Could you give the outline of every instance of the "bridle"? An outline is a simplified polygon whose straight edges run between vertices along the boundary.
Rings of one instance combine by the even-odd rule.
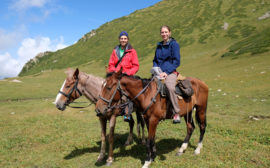
[[[78,92],[81,97],[82,95],[82,94],[79,90],[77,86],[78,84],[79,79],[78,78],[75,82],[75,83],[73,87],[69,92],[68,94],[65,93],[61,91],[59,91],[59,93],[65,96],[65,98],[66,96],[68,100],[66,101],[69,102],[71,95],[73,92],[74,90],[76,95],[76,90]],[[65,104],[68,105],[68,103]]]
[[[122,97],[123,95],[128,96],[128,94],[124,92],[122,88],[121,87],[120,80],[118,80],[116,89],[114,91],[111,98],[109,100],[101,96],[99,96],[99,98],[108,104],[108,105],[105,110],[106,111],[110,109],[117,108],[122,108],[126,106],[131,102],[141,95],[149,86],[152,81],[153,81],[154,77],[152,77],[152,78],[146,86],[131,100],[129,100],[126,102],[122,103],[118,105],[115,105],[111,106],[113,100],[116,94],[117,90],[121,91],[120,92],[120,96]]]
[[[107,110],[112,108],[112,106],[111,105],[114,98],[117,92],[117,90],[120,91],[120,95],[123,96],[121,95],[126,95],[128,94],[124,93],[125,92],[121,89],[120,80],[118,80],[116,89],[114,91],[111,98],[109,100],[105,98],[100,95],[99,94],[99,98],[108,104],[108,106],[107,106],[105,111],[107,111]]]

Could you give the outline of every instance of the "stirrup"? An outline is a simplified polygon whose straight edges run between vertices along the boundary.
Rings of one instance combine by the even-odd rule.
[[[128,115],[124,115],[124,121],[129,122],[130,120],[130,115],[126,116]]]

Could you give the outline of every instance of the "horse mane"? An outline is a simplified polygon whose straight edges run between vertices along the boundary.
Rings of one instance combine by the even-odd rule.
[[[143,87],[144,87],[150,82],[151,78],[141,78],[140,76],[136,75],[128,75],[124,73],[122,73],[121,75],[121,79],[122,77],[126,77],[132,80],[141,80]],[[116,72],[110,72],[106,74],[106,78],[111,76]]]
[[[86,80],[89,80],[96,83],[101,83],[102,84],[105,79],[101,77],[92,75],[93,74],[88,74],[84,72],[81,72],[80,70],[80,77],[83,77],[85,81]]]
[[[129,79],[136,80],[141,80],[141,81],[144,88],[151,80],[151,78],[141,78],[141,77],[136,75],[132,76],[126,74],[122,74],[122,77],[128,77]]]

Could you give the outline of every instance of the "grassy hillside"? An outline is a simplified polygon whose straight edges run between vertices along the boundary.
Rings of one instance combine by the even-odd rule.
[[[82,39],[78,43],[63,50],[53,53],[49,53],[20,77],[0,80],[0,167],[82,167],[105,167],[105,162],[99,164],[95,162],[98,156],[100,148],[100,128],[98,119],[95,114],[93,105],[84,109],[74,109],[68,108],[63,112],[59,111],[52,103],[65,78],[64,70],[67,66],[78,67],[82,71],[104,77],[105,73],[104,65],[106,64],[112,48],[117,42],[117,34],[126,26],[131,35],[132,43],[140,53],[140,68],[138,75],[149,78],[152,64],[155,42],[159,40],[159,26],[163,24],[172,23],[174,36],[182,44],[181,55],[181,66],[178,70],[184,75],[200,78],[209,86],[209,95],[207,117],[208,124],[204,140],[204,145],[199,156],[193,156],[199,137],[199,130],[197,124],[186,152],[180,157],[175,156],[186,134],[186,128],[183,118],[181,124],[173,125],[171,120],[162,121],[158,124],[156,141],[157,147],[157,158],[150,168],[168,167],[172,168],[181,167],[193,168],[210,167],[262,167],[270,167],[270,91],[269,30],[269,18],[262,20],[257,19],[270,10],[269,2],[263,1],[241,1],[163,1],[152,7],[138,11],[130,15],[105,24],[96,31],[96,35],[87,40]],[[123,167],[141,167],[146,155],[146,147],[139,143],[135,132],[135,142],[130,146],[125,147],[124,143],[128,134],[128,125],[124,122],[122,117],[118,117],[115,132],[115,162],[110,167],[114,168]],[[166,23],[164,15],[168,16],[170,11],[178,11],[178,16],[172,12],[172,18]],[[226,31],[221,28],[225,21],[229,26]],[[135,25],[120,24],[120,21],[131,24],[136,21]],[[88,102],[83,97],[76,102]],[[14,78],[23,82],[19,83],[13,82]],[[204,13],[209,13],[206,17],[202,17]],[[206,37],[207,32],[213,32]],[[152,19],[145,22],[144,19]],[[53,64],[53,60],[59,60]],[[164,11],[163,16],[160,11]],[[179,23],[189,23],[184,25]]]
[[[129,32],[130,36],[130,41],[137,51],[139,56],[139,60],[142,61],[148,57],[152,58],[156,46],[156,42],[160,40],[159,33],[159,27],[164,24],[171,25],[173,32],[173,37],[178,40],[183,50],[188,46],[194,47],[198,44],[204,45],[210,42],[223,42],[224,50],[214,53],[220,57],[231,56],[236,57],[244,53],[250,53],[254,55],[268,51],[270,46],[270,37],[269,33],[270,25],[270,18],[259,20],[258,18],[262,16],[270,10],[270,2],[262,0],[230,0],[232,1],[210,0],[203,1],[197,0],[165,0],[151,7],[136,11],[131,14],[104,24],[99,28],[88,33],[75,44],[59,51],[47,54],[43,57],[38,59],[37,63],[30,61],[22,70],[19,76],[21,76],[38,73],[44,70],[55,69],[60,69],[72,66],[76,66],[94,61],[99,62],[102,66],[107,64],[110,55],[114,46],[118,44],[118,35],[120,31],[125,30]],[[227,29],[225,31],[223,25],[227,25]]]

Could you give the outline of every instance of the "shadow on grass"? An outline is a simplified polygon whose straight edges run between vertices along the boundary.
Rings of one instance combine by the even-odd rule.
[[[114,137],[114,151],[119,148],[119,152],[115,153],[114,154],[114,158],[122,157],[126,157],[130,156],[136,159],[140,159],[142,164],[143,164],[146,158],[146,146],[141,143],[141,139],[139,139],[134,134],[134,140],[135,142],[130,149],[126,149],[125,142],[128,136],[128,133],[124,134],[115,134]],[[157,142],[156,141],[157,152],[157,156],[160,157],[160,160],[166,160],[166,156],[164,154],[170,153],[170,152],[175,150],[175,149],[180,147],[183,142],[183,141],[178,139],[172,138],[168,138],[166,139],[162,139]],[[86,153],[99,153],[100,149],[101,141],[96,142],[98,146],[88,148],[84,148],[80,149],[76,148],[75,150],[71,151],[72,152],[63,158],[66,160],[72,159],[74,158],[82,155]],[[102,166],[106,163],[106,159],[105,158],[103,162],[96,162],[95,165],[98,166]],[[108,154],[109,144],[107,140],[106,142],[106,151]],[[189,144],[189,148],[190,147],[195,149],[196,147],[192,145]],[[108,136],[105,138],[108,140]]]
[[[74,150],[66,156],[63,158],[66,160],[72,159],[76,157],[80,156],[86,153],[98,153],[100,151],[100,147],[94,147],[90,148],[83,148],[81,149],[75,148],[75,150]],[[97,143],[101,144],[100,142]]]

